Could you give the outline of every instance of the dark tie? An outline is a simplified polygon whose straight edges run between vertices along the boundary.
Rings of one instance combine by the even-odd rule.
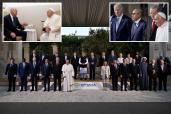
[[[132,41],[133,39],[133,35],[135,34],[137,27],[136,23],[133,23],[132,29],[132,33],[131,37],[132,35]]]
[[[12,15],[12,22],[15,27],[16,27],[15,19]]]

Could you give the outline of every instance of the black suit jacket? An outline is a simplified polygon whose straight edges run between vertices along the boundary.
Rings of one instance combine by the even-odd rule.
[[[118,18],[114,15],[115,16],[112,16],[111,20],[110,24],[111,23],[110,27],[111,25],[111,39],[109,40],[114,41],[128,41],[130,39],[131,33],[131,29],[132,21],[128,16],[124,15],[123,16],[120,23],[118,28],[116,33],[116,18]]]
[[[138,66],[137,64],[133,65],[132,62],[129,66],[129,73],[133,76],[137,76],[137,74],[140,74],[139,64]]]
[[[16,29],[24,30],[24,29],[20,23],[17,17],[13,17],[14,21],[16,26],[14,26],[14,25],[11,18],[10,13],[8,16],[7,14],[4,18],[4,35],[8,37],[12,37],[10,35],[11,32],[17,33],[18,30]]]
[[[164,69],[162,71],[161,66],[160,64],[158,67],[158,76],[160,77],[169,75],[168,74],[168,69],[166,64],[164,64]]]
[[[89,57],[89,62],[90,66],[96,67],[97,59],[94,55],[94,59],[91,58],[93,57]],[[95,64],[90,64],[93,62]]]
[[[75,59],[73,55],[71,58],[71,63],[73,66],[74,67],[78,67],[79,63],[79,57],[77,55]]]
[[[62,70],[62,66],[60,62],[58,65],[55,63],[53,63],[53,72],[54,76],[61,76]]]
[[[14,77],[12,76],[17,75],[17,64],[13,64],[11,67],[10,64],[7,64],[6,69],[5,75],[7,75],[11,77]]]
[[[118,77],[119,73],[119,67],[118,63],[116,68],[113,64],[110,66],[110,70],[112,77],[113,80],[115,78],[113,77]]]
[[[37,76],[37,74],[39,74],[40,69],[39,68],[39,64],[37,62],[34,68],[34,66],[33,63],[30,63],[30,74],[33,76]]]

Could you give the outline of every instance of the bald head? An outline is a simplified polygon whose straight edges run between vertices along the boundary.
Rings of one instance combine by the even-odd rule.
[[[123,12],[123,6],[120,4],[115,4],[114,7],[114,12],[117,17],[121,16]]]
[[[11,8],[10,10],[10,14],[14,17],[18,16],[17,15],[17,9],[15,8]]]
[[[135,21],[136,21],[141,18],[142,14],[142,10],[140,9],[134,9],[132,12],[132,20]]]
[[[49,8],[47,11],[47,16],[50,18],[55,12],[53,9]]]
[[[155,22],[158,27],[161,27],[159,26],[163,25],[163,23],[167,20],[158,14],[156,14],[155,17]]]

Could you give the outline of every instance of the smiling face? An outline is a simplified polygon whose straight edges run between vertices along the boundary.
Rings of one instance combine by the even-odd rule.
[[[156,16],[155,14],[155,22],[158,27],[160,27],[165,21],[165,19],[161,17],[161,16],[157,14]]]
[[[150,8],[150,15],[153,20],[155,19],[155,15],[158,13],[158,9],[156,8]]]
[[[55,13],[53,11],[49,10],[47,11],[47,15],[49,18]]]
[[[123,10],[122,5],[118,4],[117,4],[115,5],[114,6],[114,12],[117,17],[121,16],[123,12]]]
[[[139,9],[134,9],[132,12],[132,20],[135,21],[137,21],[140,17],[141,19],[141,10]]]

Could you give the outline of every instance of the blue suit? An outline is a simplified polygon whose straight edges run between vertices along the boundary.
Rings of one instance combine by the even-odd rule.
[[[145,21],[141,19],[138,24],[138,26],[137,24],[135,28],[135,23],[132,24],[131,33],[131,37],[130,41],[144,41],[146,36],[145,37],[146,33],[145,35],[146,26],[146,22]]]
[[[46,67],[46,64],[44,64],[42,69],[42,73],[44,76],[44,91],[46,91],[46,84],[48,84],[48,92],[50,89],[50,77],[48,76],[50,76],[52,72],[52,68],[50,64],[49,63]]]
[[[125,15],[123,15],[117,30],[116,29],[117,18],[114,14],[114,16],[112,16],[110,23],[111,34],[111,38],[110,41],[128,41],[130,39],[131,31],[132,20],[127,16]]]
[[[39,65],[37,62],[35,65],[32,63],[30,63],[30,72],[31,76],[32,88],[32,92],[34,89],[34,85],[35,87],[36,92],[37,90],[37,82],[38,78],[37,74],[39,74],[39,69],[40,71],[39,66]]]
[[[27,77],[29,74],[29,65],[26,61],[25,63],[25,67],[23,64],[23,62],[19,64],[19,67],[18,72],[21,82],[21,92],[23,89],[23,87],[25,87],[25,91],[27,91]]]

